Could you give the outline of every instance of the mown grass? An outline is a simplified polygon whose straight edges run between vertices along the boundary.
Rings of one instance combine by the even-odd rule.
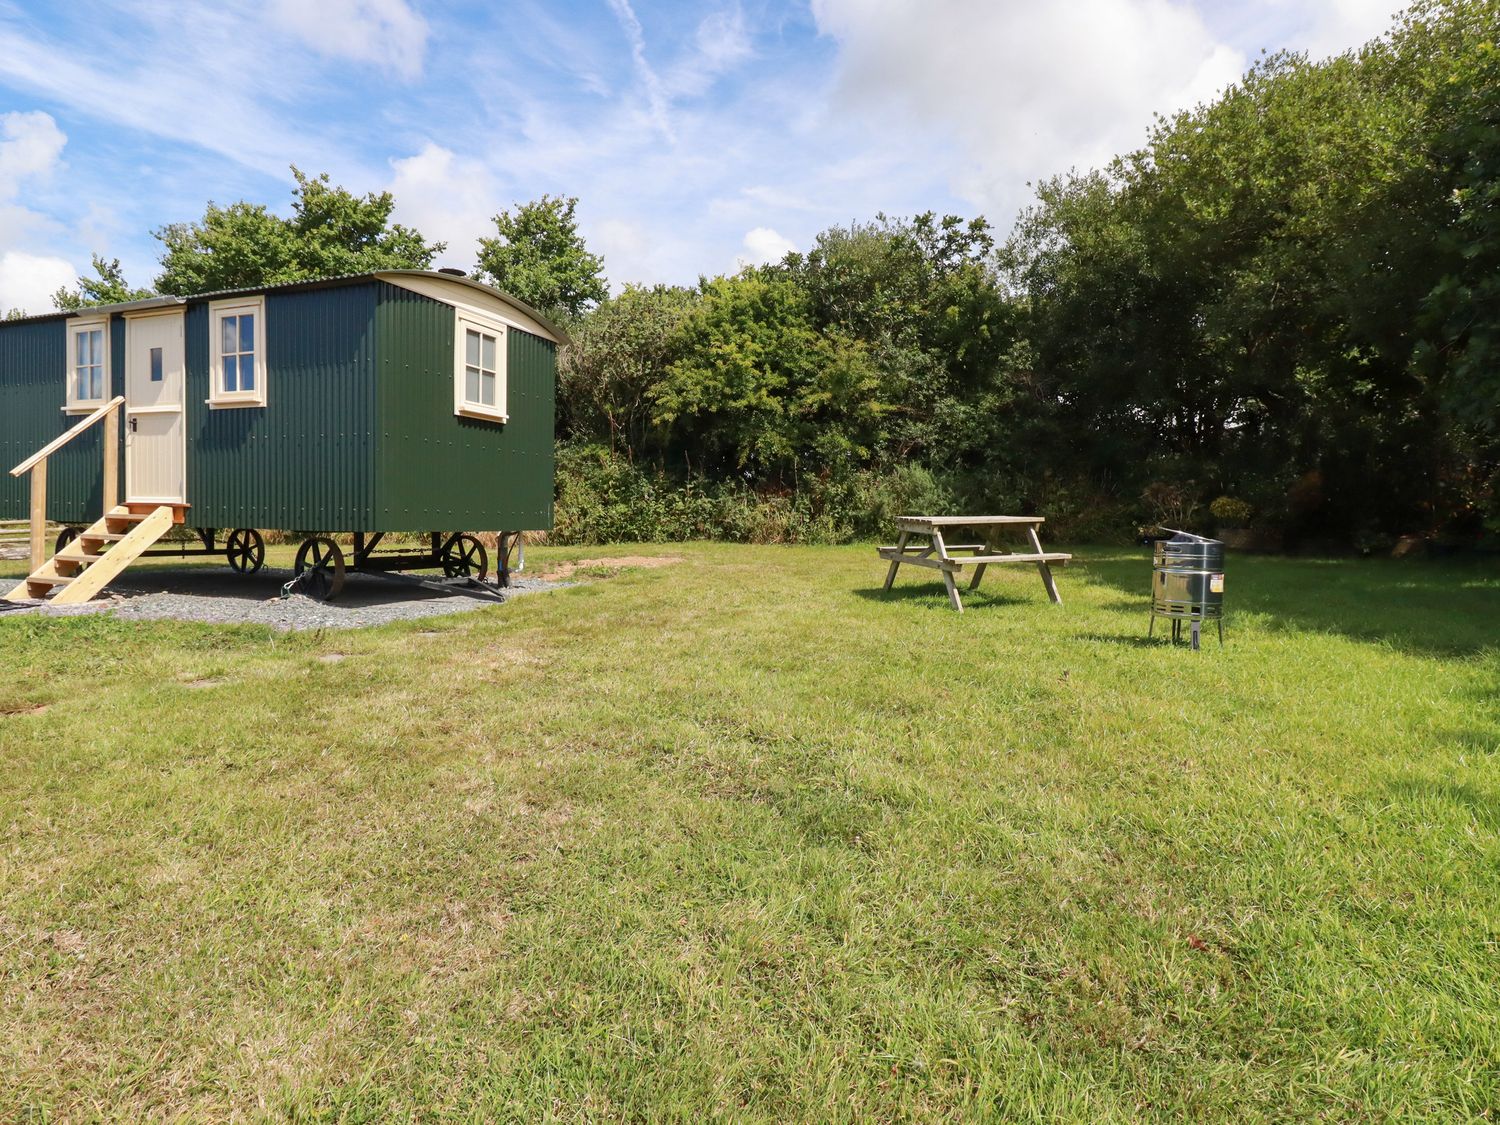
[[[468,614],[367,631],[284,636],[250,628],[0,617],[0,835],[0,1119],[599,1120],[1193,1119],[1444,1120],[1487,1117],[1500,1103],[1500,580],[1492,566],[1232,559],[1228,647],[1197,653],[1145,641],[1148,561],[1138,552],[1088,552],[1060,578],[1066,607],[1046,604],[1035,574],[1001,569],[958,617],[923,573],[886,595],[870,548],[662,547],[686,560]]]

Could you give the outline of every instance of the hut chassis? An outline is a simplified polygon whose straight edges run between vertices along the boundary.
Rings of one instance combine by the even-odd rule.
[[[483,543],[469,532],[426,532],[423,548],[377,551],[387,532],[353,532],[352,550],[347,553],[331,535],[311,535],[302,540],[294,560],[294,582],[299,591],[323,601],[338,597],[348,573],[361,573],[388,576],[398,572],[434,569],[442,570],[444,578],[483,583],[489,576],[489,553]],[[180,543],[174,547],[160,547],[142,552],[140,557],[222,557],[234,573],[250,577],[264,567],[266,544],[261,531],[251,528],[232,529],[220,541],[218,528],[192,528],[199,541],[197,546]],[[509,587],[513,559],[521,540],[519,532],[498,533],[496,586]],[[54,556],[77,538],[79,528],[66,525],[55,539]]]

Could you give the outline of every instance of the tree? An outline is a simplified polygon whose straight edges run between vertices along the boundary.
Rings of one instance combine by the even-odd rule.
[[[445,247],[443,243],[427,243],[417,231],[389,221],[395,202],[390,192],[358,196],[330,183],[327,173],[311,178],[292,166],[296,184],[291,218],[274,215],[264,206],[241,201],[222,208],[210,201],[201,221],[171,224],[154,233],[164,246],[157,286],[162,292],[183,295],[390,269],[426,269]]]
[[[576,318],[608,297],[603,258],[589,252],[578,230],[575,217],[577,198],[544,196],[539,200],[517,205],[514,212],[504,211],[494,217],[497,237],[480,239],[476,274],[541,311]]]
[[[1461,421],[1500,439],[1500,44],[1485,40],[1456,60],[1448,80],[1436,86],[1433,115],[1444,127],[1434,146],[1436,159],[1454,186],[1449,198],[1451,220],[1440,241],[1446,268],[1426,300],[1427,344],[1423,365],[1444,378],[1446,403]]]
[[[611,448],[633,460],[653,446],[661,449],[652,420],[652,392],[666,369],[682,355],[682,324],[700,298],[692,289],[659,285],[652,287],[627,286],[619,296],[605,300],[574,328],[571,344],[559,357],[559,394],[560,434],[566,438],[605,438]]]
[[[152,290],[133,287],[126,282],[119,260],[113,259],[107,262],[95,253],[90,259],[94,277],[78,277],[76,289],[59,288],[51,297],[54,306],[61,311],[75,311],[82,308],[101,305],[123,303],[148,298],[156,295]]]
[[[740,471],[764,483],[785,484],[803,470],[853,468],[877,445],[886,408],[879,395],[879,380],[863,344],[839,332],[817,330],[806,293],[793,278],[773,265],[702,283],[703,298],[682,323],[681,354],[653,389],[656,424],[673,429],[680,447],[694,454],[699,467],[721,472]]]
[[[310,276],[336,276],[390,269],[426,269],[446,247],[443,243],[428,244],[416,230],[389,222],[395,198],[388,192],[357,197],[339,187],[331,186],[326,173],[310,180],[293,166],[297,187],[290,224],[299,267]]]
[[[1442,0],[1417,9],[1391,37],[1322,63],[1286,54],[1267,57],[1221,98],[1159,122],[1145,148],[1115,161],[1106,172],[1047,183],[1012,243],[1044,400],[1056,406],[1061,433],[1074,435],[1068,455],[1083,472],[1112,476],[1128,494],[1150,481],[1195,482],[1209,494],[1250,495],[1264,511],[1284,507],[1308,535],[1352,537],[1443,525],[1443,480],[1468,473],[1454,429],[1440,424],[1444,364],[1422,368],[1423,323],[1442,322],[1449,356],[1461,351],[1463,270],[1445,250],[1466,196],[1454,168],[1442,166],[1443,97],[1477,108],[1483,84],[1460,92],[1452,76],[1456,60],[1480,56],[1494,29],[1493,0]],[[1468,155],[1494,128],[1485,125],[1452,147]],[[1465,234],[1466,255],[1478,240]]]
[[[806,291],[817,325],[862,341],[880,378],[880,397],[893,406],[883,431],[890,459],[905,463],[915,456],[949,468],[984,457],[993,448],[995,424],[1008,391],[1004,361],[1016,343],[1017,315],[1001,290],[992,259],[993,240],[987,220],[926,212],[905,220],[879,215],[874,222],[822,231],[806,258],[791,257],[787,265]]]
[[[163,268],[155,283],[162,292],[182,295],[250,287],[294,280],[304,276],[298,267],[288,222],[270,213],[266,206],[240,201],[223,208],[210,201],[200,221],[169,224],[153,233],[165,248],[160,260]]]

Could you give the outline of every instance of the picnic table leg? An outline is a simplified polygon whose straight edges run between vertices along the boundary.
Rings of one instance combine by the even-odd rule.
[[[883,589],[888,592],[891,588],[899,566],[899,559],[893,559],[890,564],[887,577]],[[896,546],[898,553],[903,552],[910,536],[907,531],[901,531]]]
[[[977,589],[979,586],[988,564],[981,563],[976,566],[974,574],[969,585],[971,591]]]
[[[1038,563],[1038,569],[1051,601],[1061,606],[1062,600],[1058,592],[1049,566],[1044,560]],[[1039,555],[1043,552],[1035,525],[1029,525],[1027,530],[1034,552]]]
[[[946,566],[949,557],[941,529],[935,527],[930,538],[931,545],[936,551],[939,560],[945,564],[942,571],[944,582],[951,604],[959,613],[963,613],[963,608],[953,575],[953,571]]]
[[[960,614],[964,611],[957,588],[951,570],[943,569],[942,573],[947,592],[952,605]]]

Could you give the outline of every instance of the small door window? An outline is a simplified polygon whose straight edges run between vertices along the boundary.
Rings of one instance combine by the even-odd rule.
[[[164,377],[163,358],[163,349],[159,347],[152,347],[149,352],[149,360],[150,366],[149,379],[153,382],[162,382]]]

